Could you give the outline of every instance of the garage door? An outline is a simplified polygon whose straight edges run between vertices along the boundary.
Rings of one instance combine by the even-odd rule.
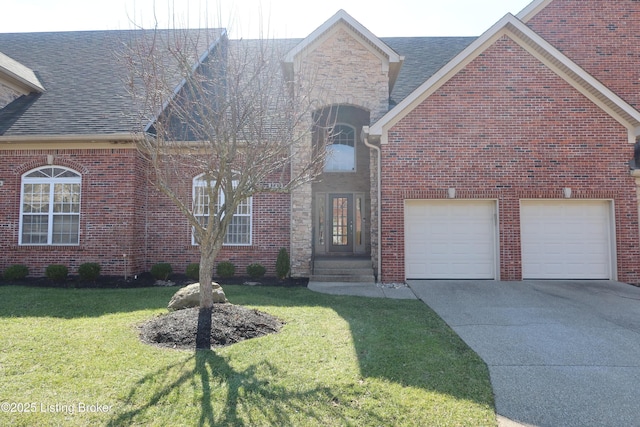
[[[610,205],[608,201],[574,200],[559,201],[555,200],[522,200],[521,205],[521,227],[523,278],[536,279],[611,279],[611,232]]]
[[[405,276],[410,279],[495,279],[496,251],[495,201],[439,200],[407,200],[405,204]]]

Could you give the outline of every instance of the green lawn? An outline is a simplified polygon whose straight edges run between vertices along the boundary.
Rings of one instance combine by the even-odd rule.
[[[493,397],[485,364],[427,307],[421,302],[324,295],[300,288],[224,286],[230,302],[254,307],[287,321],[281,332],[212,351],[182,351],[163,349],[142,344],[137,338],[136,324],[163,312],[174,288],[114,289],[59,289],[0,286],[0,426],[125,425],[190,426],[196,425],[247,426],[496,426]]]

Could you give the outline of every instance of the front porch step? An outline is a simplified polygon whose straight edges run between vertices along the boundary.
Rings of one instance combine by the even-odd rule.
[[[344,257],[323,257],[314,259],[314,270],[310,280],[320,282],[356,282],[375,283],[372,264],[370,258],[360,257],[356,258]]]

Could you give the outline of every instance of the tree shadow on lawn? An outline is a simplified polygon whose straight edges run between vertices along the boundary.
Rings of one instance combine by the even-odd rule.
[[[288,289],[275,289],[266,287],[226,286],[225,290],[231,303],[257,307],[283,307],[287,308],[312,307],[331,309],[348,323],[362,379],[376,378],[405,387],[412,387],[447,395],[490,409],[495,406],[486,365],[434,312],[421,302],[318,294],[302,288]],[[294,390],[270,383],[267,379],[287,375],[268,362],[237,370],[230,365],[229,360],[211,351],[196,351],[177,366],[169,366],[143,378],[133,387],[125,400],[124,411],[114,417],[109,425],[144,423],[153,415],[155,405],[171,407],[172,393],[177,393],[186,384],[192,384],[194,396],[198,396],[198,425],[220,425],[239,426],[252,424],[253,416],[257,416],[256,424],[266,421],[271,425],[299,425],[301,420],[315,420],[321,425],[329,410],[333,421],[340,425],[347,425],[354,422],[349,413],[342,412],[339,408],[327,409],[341,401],[349,392],[320,386],[314,388]],[[383,419],[373,409],[362,416],[377,425],[385,425],[390,421]],[[314,407],[323,408],[320,412],[315,412]],[[164,381],[173,378],[178,378],[169,383]],[[331,341],[333,337],[326,335],[326,340]]]
[[[487,366],[477,354],[432,310],[421,301],[320,294],[306,289],[291,289],[287,298],[266,288],[261,288],[253,292],[260,292],[261,306],[291,307],[314,306],[332,309],[348,323],[362,376],[382,378],[398,384],[432,390],[494,408],[494,399]],[[227,296],[234,303],[256,306],[254,299],[241,288],[226,287]]]
[[[272,376],[278,376],[277,369],[269,363],[259,366],[253,365],[243,370],[236,370],[231,367],[227,359],[209,350],[198,350],[182,362],[168,366],[146,376],[136,383],[126,398],[124,403],[131,409],[119,413],[106,424],[110,427],[158,421],[151,412],[156,405],[171,405],[171,395],[180,393],[182,387],[192,387],[198,399],[199,411],[198,426],[236,426],[253,425],[252,419],[257,416],[259,424],[278,425],[298,425],[301,417],[308,419],[317,419],[321,417],[305,402],[314,401],[319,402],[324,401],[331,402],[334,398],[330,389],[321,387],[299,392],[293,391],[258,378],[258,370],[269,370]],[[178,378],[169,383],[163,383],[164,378],[173,378],[176,370],[184,371]],[[239,414],[239,407],[250,407],[253,413]],[[189,425],[196,424],[193,419],[184,420]],[[223,407],[217,413],[214,404]],[[340,424],[348,424],[344,418]]]
[[[92,289],[86,288],[78,289],[33,287],[25,286],[0,286],[0,317],[53,317],[67,319],[90,317],[98,317],[106,314],[123,313],[166,308],[171,296],[180,288],[176,287],[157,287],[118,289]]]

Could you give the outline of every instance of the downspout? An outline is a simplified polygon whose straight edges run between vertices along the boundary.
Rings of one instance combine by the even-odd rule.
[[[364,125],[362,130],[363,134],[363,142],[368,148],[376,151],[377,157],[377,229],[377,273],[376,278],[379,283],[381,280],[381,211],[381,151],[379,147],[369,143],[368,137],[369,133],[369,127]]]

